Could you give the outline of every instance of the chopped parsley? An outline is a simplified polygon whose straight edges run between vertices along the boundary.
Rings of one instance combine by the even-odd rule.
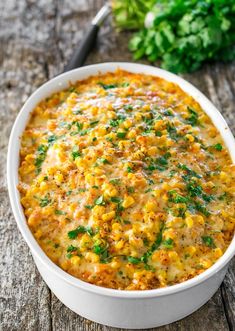
[[[176,190],[172,190],[168,192],[169,200],[170,202],[177,203],[186,203],[190,200],[188,198],[179,194],[178,194]]]
[[[126,116],[124,115],[118,115],[116,119],[114,119],[110,120],[109,125],[110,123],[110,126],[114,127],[118,127],[126,118]]]
[[[101,82],[99,82],[98,85],[100,85],[102,88],[106,90],[116,88],[118,87],[118,84],[105,84]]]
[[[107,263],[108,261],[111,257],[109,257],[108,246],[108,244],[105,246],[102,245],[98,242],[94,244],[93,248],[93,252],[98,255],[100,256],[100,262],[103,263]]]
[[[215,244],[213,238],[209,236],[203,236],[201,237],[204,244],[208,247],[214,248],[215,246]]]
[[[110,182],[111,184],[115,185],[119,185],[121,181],[121,179],[119,178],[113,178],[115,179],[111,179]]]
[[[87,226],[87,227],[81,225],[79,226],[75,229],[71,231],[68,232],[68,235],[69,239],[74,239],[79,235],[77,234],[82,234],[86,233],[90,235],[91,236],[93,235],[93,231],[91,227]]]
[[[104,164],[110,164],[110,163],[107,159],[103,158],[100,158],[99,161]]]
[[[141,258],[141,261],[145,263],[147,263],[149,258],[152,256],[153,252],[159,248],[162,242],[162,234],[164,229],[164,225],[162,224],[161,224],[159,233],[158,233],[155,241],[152,245],[147,251],[148,252],[145,252]]]
[[[76,158],[77,158],[81,156],[81,152],[78,150],[78,146],[74,146],[71,154],[74,161]]]
[[[50,145],[54,145],[52,144],[57,140],[57,136],[55,135],[50,135],[47,140],[48,140],[48,144]]]
[[[49,195],[44,196],[46,197],[40,199],[40,204],[39,202],[40,207],[44,207],[50,204],[51,202],[51,198],[50,200]]]
[[[210,214],[211,213],[207,210],[206,206],[196,201],[195,203],[194,201],[195,209],[203,214],[208,217]]]
[[[133,110],[133,106],[129,104],[127,104],[123,106],[123,109],[126,111],[132,111]]]
[[[61,210],[55,210],[55,214],[58,215],[66,215],[66,212],[65,212]]]
[[[72,245],[71,245],[67,247],[67,253],[75,252],[79,249],[78,248]]]
[[[124,139],[127,133],[125,132],[117,132],[117,137],[121,139]]]
[[[127,257],[128,262],[133,264],[137,264],[141,262],[141,258],[134,257],[130,256]]]
[[[103,195],[102,195],[96,199],[94,203],[96,204],[94,205],[104,205],[105,203]]]
[[[163,239],[162,244],[163,246],[168,249],[172,249],[174,245],[174,243],[173,239],[169,238],[164,240]]]
[[[155,130],[155,134],[157,137],[161,137],[162,136],[162,132],[158,130],[156,132]]]
[[[84,207],[87,209],[91,210],[92,208],[93,210],[93,205],[85,205]]]
[[[36,166],[36,174],[39,174],[41,172],[41,168],[42,164],[44,161],[45,160],[48,148],[48,146],[46,145],[42,144],[38,146],[37,153],[37,157],[36,157],[34,165]]]
[[[122,199],[118,197],[111,197],[110,201],[111,199],[111,202],[117,203],[121,203],[122,201]]]
[[[133,170],[129,165],[126,169],[127,172],[129,173],[133,173]]]
[[[135,192],[135,188],[133,187],[127,187],[127,192],[130,193],[134,193]]]
[[[198,125],[198,114],[193,108],[189,107],[187,107],[187,109],[190,115],[187,119],[187,123],[191,125],[191,126],[195,126]]]
[[[168,160],[171,155],[171,154],[167,152],[162,156],[159,157],[154,160],[155,159],[151,159],[151,160],[150,164],[146,167],[146,170],[151,171],[157,170],[162,171],[166,170],[168,167]]]
[[[215,150],[216,149],[218,151],[222,151],[223,148],[221,144],[219,143],[218,143],[213,146]]]
[[[83,136],[87,134],[91,129],[86,129],[82,130],[83,128],[83,123],[77,122],[72,123],[75,124],[76,128],[76,130],[71,132],[70,135],[73,136],[79,134],[81,136]]]
[[[197,173],[193,170],[188,167],[184,164],[178,164],[178,168],[182,170],[186,171],[186,175],[183,175],[182,178],[186,181],[190,180],[192,176],[193,177],[199,178],[203,177]]]
[[[99,123],[99,120],[95,120],[97,121],[92,121],[90,122],[90,126],[94,126]]]
[[[167,123],[167,127],[166,128],[169,135],[172,140],[176,141],[181,137],[178,133],[177,130],[173,124],[169,123]]]

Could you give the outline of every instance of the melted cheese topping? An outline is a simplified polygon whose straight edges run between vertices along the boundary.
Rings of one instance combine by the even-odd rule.
[[[177,85],[162,79],[141,74],[133,74],[119,70],[114,73],[109,73],[80,81],[67,90],[55,94],[40,103],[33,111],[21,141],[19,176],[21,200],[30,229],[45,253],[58,265],[69,273],[87,282],[111,288],[133,290],[144,290],[172,285],[194,277],[208,268],[224,253],[232,238],[234,231],[234,186],[235,168],[221,137],[209,118],[194,99],[181,90]]]

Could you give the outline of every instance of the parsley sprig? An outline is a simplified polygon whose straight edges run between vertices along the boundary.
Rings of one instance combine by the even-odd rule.
[[[143,57],[147,57],[149,61],[153,62],[160,59],[162,68],[175,72],[191,72],[197,70],[204,62],[214,60],[226,61],[235,59],[235,31],[234,0],[223,0],[219,1],[211,0],[192,1],[178,0],[159,0],[153,2],[151,11],[153,19],[147,21],[147,29],[144,25],[144,18],[138,24],[138,20],[134,21],[141,30],[134,35],[129,44],[129,48],[134,54],[134,59],[136,60]],[[131,17],[142,10],[142,17],[148,12],[147,6],[143,7],[142,1],[133,0],[131,6],[136,6],[133,14],[129,8],[125,11],[125,15],[121,16],[123,12],[126,1],[123,1],[123,5],[119,5],[119,10],[115,11],[116,21],[121,27],[132,28],[132,22]]]

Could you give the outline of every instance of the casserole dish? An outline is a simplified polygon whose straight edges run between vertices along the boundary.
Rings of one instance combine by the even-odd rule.
[[[22,109],[12,130],[9,145],[7,170],[9,194],[14,215],[20,230],[31,250],[36,264],[43,278],[54,293],[64,304],[77,313],[91,320],[110,326],[126,328],[149,328],[170,323],[190,314],[206,302],[216,292],[226,273],[229,261],[235,253],[235,238],[222,257],[210,268],[198,276],[179,284],[160,289],[141,291],[123,291],[100,287],[86,283],[68,274],[55,265],[45,254],[37,243],[27,225],[20,201],[19,193],[17,189],[20,140],[19,139],[26,125],[30,113],[40,101],[55,92],[67,88],[70,82],[74,82],[99,73],[113,72],[118,68],[135,73],[141,73],[160,77],[177,84],[187,93],[193,97],[201,106],[205,112],[209,116],[220,133],[229,151],[233,161],[235,160],[234,139],[226,123],[220,114],[207,98],[191,85],[182,79],[166,71],[149,66],[127,63],[104,63],[73,70],[57,77],[42,86],[30,97]]]

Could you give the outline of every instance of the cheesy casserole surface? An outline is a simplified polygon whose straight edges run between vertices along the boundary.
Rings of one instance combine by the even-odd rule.
[[[175,84],[160,78],[118,70],[114,73],[103,74],[79,81],[68,89],[54,94],[39,104],[33,111],[21,140],[19,175],[19,189],[26,218],[33,235],[49,258],[70,274],[87,282],[106,287],[125,290],[145,290],[168,286],[187,280],[201,273],[212,265],[224,253],[234,234],[235,220],[234,180],[235,168],[220,135],[208,116],[203,111],[198,103]]]

